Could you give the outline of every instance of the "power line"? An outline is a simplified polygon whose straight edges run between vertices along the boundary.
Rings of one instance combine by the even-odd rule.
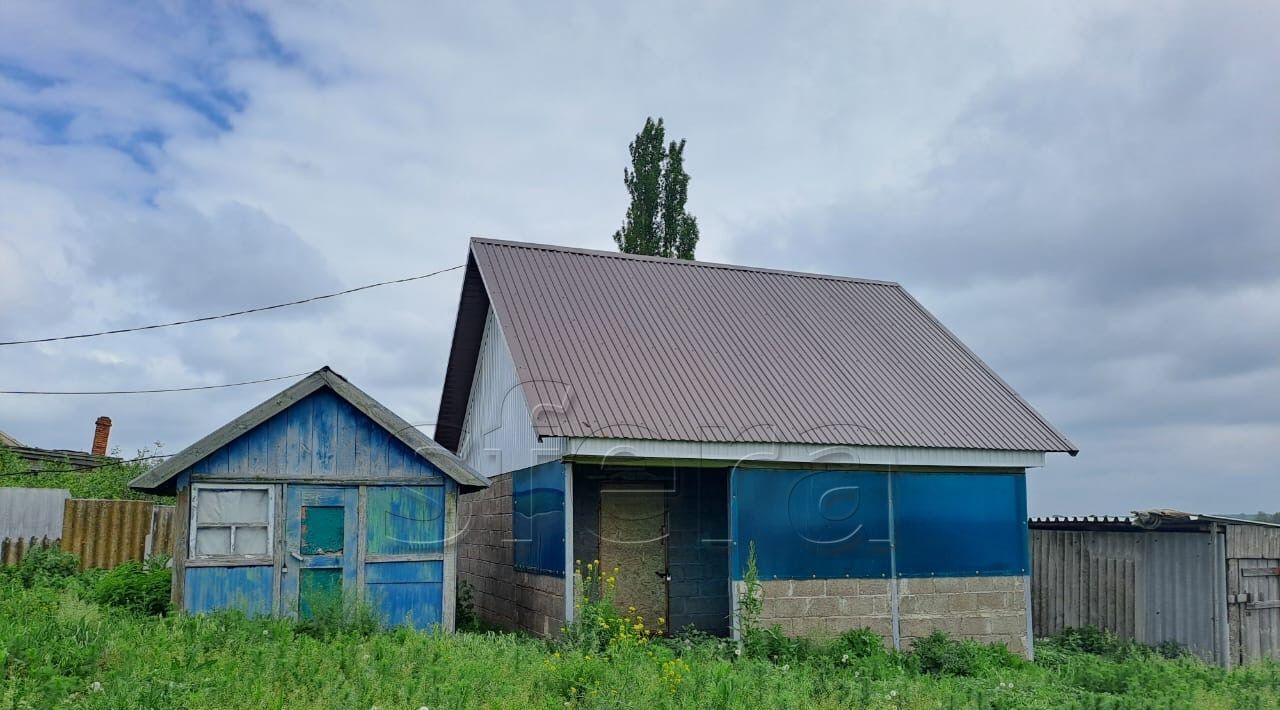
[[[87,395],[123,395],[180,392],[226,388],[278,381],[303,376],[310,373],[304,372],[261,379],[223,384],[184,387],[131,390],[96,391],[50,391],[28,390],[0,390],[0,395],[70,395],[74,396]]]
[[[86,338],[171,327],[220,319],[267,311],[332,298],[379,287],[404,283],[424,279],[461,268],[465,265],[458,265],[426,274],[369,284],[340,291],[288,302],[242,310],[233,312],[190,319],[164,323],[79,334],[9,341],[0,341],[0,346],[42,343]]]

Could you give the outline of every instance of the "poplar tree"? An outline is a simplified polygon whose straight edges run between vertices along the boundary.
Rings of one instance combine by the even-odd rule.
[[[686,209],[690,176],[684,170],[683,155],[686,141],[665,143],[665,132],[662,119],[647,118],[644,126],[629,147],[632,166],[624,171],[624,183],[631,197],[623,226],[614,235],[614,241],[623,253],[693,259],[699,234],[696,220]]]

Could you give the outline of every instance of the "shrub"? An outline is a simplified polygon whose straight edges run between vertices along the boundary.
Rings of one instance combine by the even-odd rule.
[[[1093,626],[1066,629],[1054,638],[1048,640],[1048,645],[1067,652],[1082,653],[1100,656],[1116,660],[1122,660],[1147,655],[1148,649],[1135,641],[1119,637],[1110,631]]]
[[[457,630],[478,630],[480,626],[480,621],[474,607],[472,589],[469,583],[459,578],[457,585],[457,589],[455,609],[455,626]]]
[[[92,586],[91,597],[96,603],[121,608],[144,615],[162,615],[170,612],[171,572],[166,566],[167,558],[149,560],[146,565],[135,561],[130,561],[102,574]]]
[[[832,654],[842,658],[846,655],[850,658],[869,658],[887,655],[882,638],[868,627],[845,632],[833,642],[831,650]]]
[[[63,587],[67,579],[77,574],[79,567],[79,558],[74,554],[53,546],[34,548],[28,551],[17,566],[16,575],[24,587],[46,586]]]
[[[1027,665],[1026,661],[1015,655],[1002,645],[984,645],[971,640],[955,640],[943,631],[935,631],[928,636],[914,641],[909,657],[918,672],[934,675],[961,676],[977,676],[993,670],[1019,668]]]

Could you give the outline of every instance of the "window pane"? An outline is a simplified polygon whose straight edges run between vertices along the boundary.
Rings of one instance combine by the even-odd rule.
[[[266,524],[268,517],[268,491],[264,489],[234,489],[230,490],[198,489],[197,514],[199,523],[259,523]]]
[[[268,549],[267,527],[251,527],[237,526],[235,530],[235,555],[265,555]]]
[[[223,555],[230,554],[230,528],[199,528],[196,533],[195,552],[196,556],[211,555]]]

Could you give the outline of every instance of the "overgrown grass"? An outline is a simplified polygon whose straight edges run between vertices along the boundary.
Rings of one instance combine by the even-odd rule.
[[[53,473],[44,471],[63,471],[69,467],[61,463],[47,464],[42,471],[31,472],[27,462],[20,459],[9,449],[0,446],[0,487],[61,488],[68,489],[74,498],[151,500],[159,503],[172,504],[174,498],[140,493],[129,488],[128,482],[146,471],[154,461],[123,461],[96,468],[70,472]],[[157,443],[157,449],[141,449],[135,457],[139,459],[157,455],[160,447]]]
[[[91,602],[97,579],[80,575],[61,578],[61,586],[36,580],[29,588],[11,571],[0,571],[0,708],[142,708],[165,707],[220,708],[562,708],[567,707],[785,708],[1259,708],[1280,706],[1280,665],[1268,664],[1227,672],[1186,657],[1172,659],[1086,631],[1037,645],[1041,660],[1032,664],[991,648],[935,637],[928,651],[906,654],[889,653],[868,632],[854,632],[833,643],[801,642],[771,659],[744,654],[736,644],[693,634],[641,644],[630,641],[588,649],[497,633],[440,634],[337,629],[318,638],[283,620],[250,620],[234,613],[206,617],[154,616]]]

